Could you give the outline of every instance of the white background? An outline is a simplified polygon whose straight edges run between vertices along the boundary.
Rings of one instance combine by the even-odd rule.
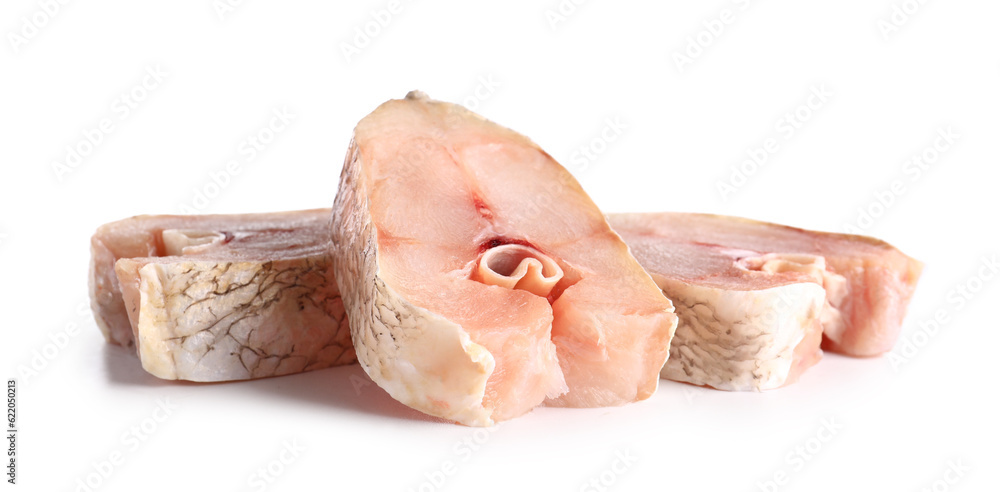
[[[518,1],[495,3],[404,1],[377,35],[350,58],[343,50],[388,2],[246,2],[221,15],[213,2],[70,2],[50,16],[33,0],[16,0],[0,5],[0,242],[4,377],[19,376],[19,490],[83,490],[76,481],[110,470],[96,490],[262,490],[250,484],[257,470],[280,458],[285,441],[302,447],[266,490],[589,490],[591,478],[614,482],[608,490],[996,490],[1000,482],[996,392],[997,280],[980,278],[980,265],[1000,252],[997,228],[1000,115],[1000,3],[929,0],[910,15],[891,17],[903,0],[648,2],[563,2],[566,18],[553,26],[547,13],[559,3]],[[904,329],[896,358],[850,359],[829,354],[794,386],[762,394],[724,393],[664,381],[653,399],[622,408],[575,410],[542,408],[489,432],[423,420],[368,382],[357,366],[253,382],[201,385],[159,381],[143,372],[130,351],[105,345],[85,305],[89,236],[98,225],[138,213],[180,213],[186,206],[215,214],[329,207],[353,125],[378,104],[412,89],[468,105],[494,120],[528,135],[573,171],[596,202],[607,211],[685,210],[741,215],[814,229],[842,231],[850,224],[894,244],[927,265]],[[724,199],[717,186],[769,137],[779,148]],[[254,159],[239,149],[283,108],[295,117]],[[65,173],[67,146],[77,146],[105,117],[113,124],[93,151]],[[958,139],[928,153],[927,168],[917,176],[912,158],[934,148],[937,133],[950,129]],[[220,188],[211,178],[235,158],[242,168]],[[157,66],[167,76],[144,95],[136,86]],[[940,309],[949,321],[926,337],[919,327]],[[906,188],[881,206],[875,194],[898,179]],[[609,121],[624,128],[609,142],[595,142]],[[125,114],[120,96],[134,91],[145,98]],[[140,444],[124,435],[143,423],[151,433]],[[812,87],[833,95],[806,110]],[[779,121],[797,110],[801,118],[793,134]],[[604,151],[585,162],[576,151],[583,144]],[[124,462],[110,469],[101,463],[119,451]],[[156,412],[158,398],[176,408]],[[801,446],[809,460],[789,456]],[[859,208],[879,216],[864,221]],[[976,291],[962,298],[958,286]]]

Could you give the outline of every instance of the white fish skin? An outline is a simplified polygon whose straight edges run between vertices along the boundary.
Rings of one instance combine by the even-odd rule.
[[[813,283],[825,289],[825,302],[819,318],[823,331],[822,349],[857,357],[876,356],[892,349],[898,337],[907,307],[921,273],[922,264],[882,241],[870,237],[812,231],[735,217],[704,214],[663,212],[640,214],[610,214],[609,221],[630,246],[639,261],[649,272],[671,280],[673,285],[661,284],[668,296],[686,298],[685,285],[733,292],[732,297],[747,291],[747,300],[734,302],[745,312],[744,318],[753,319],[752,297],[761,297],[763,292],[796,283]],[[805,313],[815,300],[804,294],[795,312]],[[667,371],[667,377],[676,377],[676,371]],[[678,305],[679,314],[685,309]],[[678,327],[679,337],[684,328]]]
[[[98,324],[110,344],[134,346],[144,369],[159,378],[209,382],[270,377],[353,363],[355,359],[345,315],[328,254],[329,209],[265,214],[186,216],[140,216],[102,226],[93,237],[90,279],[91,303]]]
[[[352,327],[352,336],[359,362],[371,378],[397,400],[426,414],[472,426],[493,425],[492,410],[482,404],[488,379],[495,367],[493,356],[482,346],[473,342],[461,325],[413,304],[386,284],[380,273],[377,233],[367,209],[368,198],[361,182],[363,169],[359,161],[359,150],[352,140],[335,204],[333,228],[335,240],[332,251],[339,287],[345,294],[345,304]]]
[[[826,296],[822,287],[816,283],[801,282],[757,290],[732,290],[693,284],[654,274],[653,279],[673,301],[680,320],[671,347],[671,354],[661,372],[662,378],[731,391],[760,391],[778,388],[796,381],[803,371],[818,362],[821,356],[821,316]]]
[[[655,392],[677,321],[673,308],[571,175],[526,137],[488,121],[459,106],[431,100],[421,93],[410,93],[405,99],[386,102],[358,124],[344,165],[333,215],[331,256],[350,322],[358,359],[369,376],[397,400],[424,413],[468,425],[487,425],[526,413],[540,404],[579,407],[620,405],[648,398]]]

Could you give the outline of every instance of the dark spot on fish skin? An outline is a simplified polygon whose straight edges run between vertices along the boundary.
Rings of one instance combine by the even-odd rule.
[[[516,244],[532,248],[539,251],[542,251],[529,242],[524,240],[502,237],[503,236],[498,236],[481,243],[479,248],[480,254],[490,249],[509,244]]]

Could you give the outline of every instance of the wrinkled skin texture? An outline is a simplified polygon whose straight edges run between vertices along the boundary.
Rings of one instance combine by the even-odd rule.
[[[826,305],[821,316],[823,332],[822,349],[853,356],[876,356],[891,350],[898,338],[907,307],[922,270],[922,264],[884,242],[869,237],[817,232],[739,218],[714,215],[678,213],[653,213],[649,214],[611,214],[608,220],[630,245],[647,270],[684,282],[709,288],[737,291],[762,290],[794,282],[814,282],[826,289]]]
[[[424,94],[412,93],[405,99],[387,102],[359,123],[347,156],[334,209],[332,255],[359,360],[372,379],[396,399],[422,412],[469,425],[485,425],[520,415],[543,403],[576,407],[617,405],[650,397],[654,391],[676,323],[672,307],[569,173],[528,139],[457,106],[429,100]],[[485,270],[480,263],[485,251],[513,244],[524,246],[515,256],[531,263],[520,270],[501,261]],[[527,275],[507,282],[498,278],[515,272]]]
[[[92,308],[97,322],[109,343],[135,347],[144,368],[156,377],[206,382],[246,379],[283,375],[355,362],[345,315],[328,256],[328,209],[267,214],[188,216],[140,216],[102,226],[93,237],[90,282]]]
[[[661,373],[662,378],[731,391],[759,391],[777,388],[795,382],[804,371],[821,359],[821,314],[825,301],[825,292],[820,285],[807,282],[793,283],[761,290],[731,290],[707,287],[675,280],[654,273],[653,278],[675,305],[680,321],[674,338],[671,343],[671,354]],[[635,252],[641,263],[642,254]]]

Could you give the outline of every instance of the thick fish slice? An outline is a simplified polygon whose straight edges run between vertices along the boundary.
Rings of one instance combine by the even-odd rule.
[[[186,216],[140,216],[104,225],[93,235],[90,275],[91,302],[97,323],[109,343],[127,346],[135,345],[143,367],[158,378],[208,382],[247,379],[289,374],[355,362],[347,321],[329,260],[329,209],[262,214]]]
[[[704,319],[680,299],[699,297],[701,291],[732,291],[725,300],[703,307],[716,312],[738,306],[748,306],[751,298],[769,294],[770,302],[776,302],[777,291],[769,291],[796,282],[816,283],[827,291],[822,315],[823,349],[853,356],[875,356],[891,350],[898,337],[907,306],[922,270],[922,264],[884,242],[869,237],[817,232],[739,218],[704,214],[657,213],[653,214],[611,214],[608,220],[630,246],[637,259],[659,280],[664,292],[678,303],[680,317]],[[715,334],[699,332],[681,322],[676,339],[689,341],[675,344],[663,375],[674,380],[686,366],[682,347],[715,341]],[[806,306],[815,302],[809,288],[803,286],[801,295],[788,295],[791,310],[779,309],[781,313],[807,312]],[[721,339],[718,343],[735,349],[736,341]],[[690,365],[705,365],[691,359]]]
[[[521,415],[547,400],[549,404],[576,407],[617,405],[646,398],[653,394],[676,322],[672,306],[631,255],[600,212],[568,172],[528,139],[455,105],[430,100],[422,93],[410,93],[406,99],[386,102],[358,124],[347,156],[334,209],[332,255],[359,360],[368,374],[394,398],[425,413],[469,425],[486,425]]]
[[[671,355],[660,374],[663,378],[732,391],[769,390],[795,382],[801,373],[820,360],[822,334],[821,319],[826,302],[821,265],[811,269],[792,262],[793,268],[772,268],[764,272],[740,261],[746,257],[757,257],[760,253],[687,241],[682,231],[674,231],[668,236],[636,231],[623,223],[622,216],[611,215],[610,221],[666,296],[673,301],[680,321],[671,345]]]

